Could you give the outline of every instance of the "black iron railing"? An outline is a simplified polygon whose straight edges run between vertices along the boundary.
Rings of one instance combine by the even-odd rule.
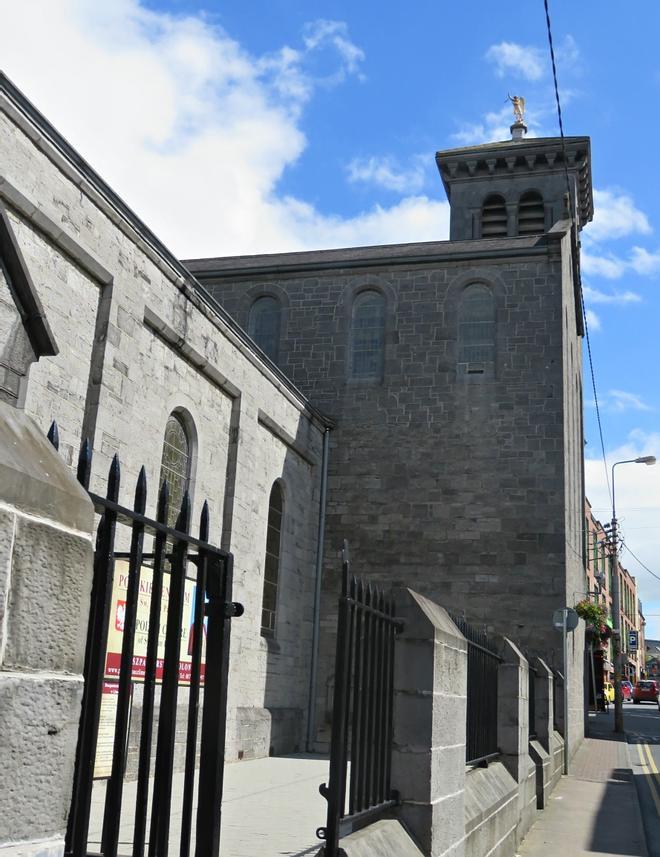
[[[395,635],[401,624],[394,616],[394,601],[376,586],[351,576],[347,544],[344,543],[342,570],[342,592],[339,601],[329,780],[319,790],[328,802],[326,827],[317,829],[317,837],[325,841],[324,857],[337,857],[340,853],[338,845],[340,837],[376,819],[397,803],[397,796],[390,786],[392,737],[393,727],[393,679]]]
[[[497,731],[498,727],[497,711],[498,705],[498,669],[502,659],[486,631],[474,628],[463,617],[452,615],[452,619],[467,639],[468,647],[467,688],[467,728],[466,765],[487,765],[488,761],[499,754]]]
[[[214,857],[219,853],[230,626],[229,617],[242,615],[243,606],[232,602],[232,555],[209,544],[209,505],[202,508],[198,538],[190,534],[190,499],[185,494],[175,528],[168,527],[168,485],[164,481],[159,493],[156,519],[146,518],[147,482],[144,467],[138,477],[132,510],[119,504],[120,465],[116,455],[109,469],[106,498],[89,492],[92,453],[87,441],[80,452],[77,475],[101,517],[98,525],[84,667],[84,689],[65,853],[69,857],[86,857],[90,851],[101,851],[105,857],[117,857],[130,712],[130,699],[136,664],[134,652],[140,582],[148,572],[150,599],[146,652],[140,681],[144,683],[137,786],[133,820],[133,834],[129,849],[133,857],[157,857],[171,853],[170,824],[178,703],[184,692],[188,694],[185,766],[181,812],[181,832],[177,850],[180,857],[189,857],[192,842],[196,761],[199,757],[198,796],[194,828],[195,854],[199,857]],[[126,588],[111,769],[106,785],[101,842],[89,843],[90,813],[103,684],[108,666],[106,653],[116,559],[127,561]],[[192,617],[190,670],[181,689],[180,656],[184,604],[188,571],[193,566],[197,594]],[[158,657],[162,590],[167,589],[168,604],[163,658]],[[130,549],[127,553],[115,549],[118,525],[130,528]],[[156,757],[152,766],[153,721],[157,720]],[[58,448],[58,428],[54,423],[47,437]],[[204,685],[202,697],[202,639],[206,638]],[[153,538],[153,551],[144,551],[144,537]],[[159,702],[155,706],[156,684],[161,684]],[[202,715],[201,736],[198,742],[199,709]]]
[[[564,682],[563,675],[557,670],[553,670],[553,729],[563,734],[563,730],[560,727],[560,712],[561,708],[560,691],[563,693],[563,688]]]
[[[537,738],[536,727],[535,713],[536,711],[536,681],[537,672],[535,668],[530,665],[529,668],[528,695],[529,741],[533,740]]]

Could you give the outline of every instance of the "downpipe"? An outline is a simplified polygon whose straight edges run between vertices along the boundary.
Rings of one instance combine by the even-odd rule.
[[[327,483],[330,429],[326,427],[323,440],[322,462],[316,563],[313,620],[312,645],[307,720],[306,751],[312,753],[316,735],[316,692],[319,652],[320,612],[322,573],[326,511]]]

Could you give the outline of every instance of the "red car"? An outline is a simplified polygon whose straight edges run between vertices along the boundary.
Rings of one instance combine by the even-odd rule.
[[[636,683],[633,692],[633,701],[636,705],[643,701],[657,703],[660,690],[657,682],[653,680],[641,680]]]

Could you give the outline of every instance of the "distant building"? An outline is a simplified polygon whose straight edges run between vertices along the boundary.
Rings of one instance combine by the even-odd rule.
[[[619,576],[621,599],[620,624],[622,639],[622,649],[624,653],[622,677],[633,682],[641,678],[644,670],[644,620],[641,603],[638,599],[636,580],[616,557],[616,572]],[[612,609],[613,601],[612,592],[613,576],[611,542],[608,532],[597,518],[593,515],[589,501],[585,499],[585,530],[587,543],[586,588],[584,596],[606,607],[612,625]],[[602,659],[602,667],[606,681],[613,681],[614,671],[611,639],[599,654]],[[629,634],[632,630],[638,633],[638,650],[631,649]]]

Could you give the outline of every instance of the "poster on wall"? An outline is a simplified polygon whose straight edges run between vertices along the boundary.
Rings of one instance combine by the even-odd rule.
[[[118,680],[120,672],[121,654],[123,639],[128,577],[128,561],[118,559],[115,564],[105,669],[105,679]],[[153,569],[141,566],[132,667],[132,682],[144,682],[153,578]],[[192,666],[192,655],[194,636],[193,620],[198,587],[194,580],[186,579],[182,620],[179,666],[179,684],[190,684]],[[156,669],[156,682],[161,683],[163,675],[163,664],[169,600],[170,575],[166,572],[163,576],[163,587],[160,612]],[[202,655],[199,681],[204,682],[206,625],[206,618],[203,627]]]
[[[115,681],[104,681],[102,691],[94,771],[93,775],[94,779],[109,778],[111,774],[113,754],[113,748],[118,697],[119,683]]]

